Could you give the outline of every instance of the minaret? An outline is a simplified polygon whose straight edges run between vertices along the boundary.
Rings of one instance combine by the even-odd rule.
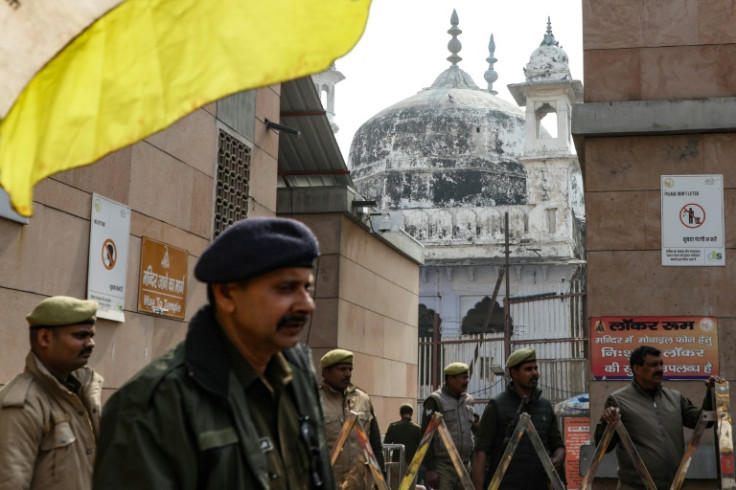
[[[496,61],[498,61],[495,57],[495,44],[493,34],[491,35],[488,48],[489,50],[489,56],[486,60],[489,64],[488,70],[484,73],[484,77],[487,83],[488,91],[490,93],[493,95],[497,95],[499,93],[493,89],[493,84],[498,78],[498,73],[493,69]]]
[[[337,133],[339,128],[334,119],[335,117],[334,105],[335,101],[335,85],[346,78],[340,71],[337,71],[333,62],[328,70],[312,75],[313,82],[322,102],[333,133]]]
[[[583,213],[582,202],[582,186],[579,163],[573,151],[571,139],[571,115],[572,105],[582,101],[582,82],[572,79],[569,69],[567,55],[556,40],[552,32],[551,22],[548,17],[547,29],[541,44],[532,54],[525,68],[526,82],[507,85],[518,105],[526,107],[525,152],[520,160],[527,173],[527,202],[531,206],[530,219],[530,232],[546,249],[544,255],[557,257],[574,256],[576,245],[576,238],[573,220],[573,211],[579,215]],[[552,124],[549,132],[542,126],[542,119]]]
[[[582,102],[582,82],[572,79],[568,64],[568,56],[556,40],[552,32],[551,22],[548,16],[547,30],[539,47],[531,54],[529,62],[524,69],[526,82],[507,86],[519,106],[526,106],[526,154],[572,153],[571,131],[571,108],[573,103]],[[541,123],[543,118],[548,125],[552,123],[550,127],[552,134],[544,130]]]

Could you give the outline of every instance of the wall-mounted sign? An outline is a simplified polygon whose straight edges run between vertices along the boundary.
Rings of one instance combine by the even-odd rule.
[[[145,312],[180,319],[185,319],[188,263],[188,252],[171,246],[143,236],[141,251],[141,267],[139,277],[138,311]]]
[[[662,266],[725,266],[725,243],[723,181],[723,175],[663,175],[661,179],[661,208]]]
[[[719,375],[719,363],[717,321],[716,317],[688,316],[678,317],[667,316],[663,317],[591,317],[590,331],[592,375],[597,379],[631,379],[632,375],[629,360],[631,352],[638,346],[647,345],[660,350],[664,365],[663,379],[707,379],[710,375]]]
[[[99,195],[93,193],[90,228],[90,240],[88,266],[88,285],[87,298],[98,302],[97,317],[124,322],[125,287],[127,270],[130,222],[130,208]]]
[[[564,417],[564,424],[565,458],[565,473],[568,490],[576,490],[581,488],[583,478],[580,474],[579,470],[580,462],[580,446],[590,442],[590,417]]]

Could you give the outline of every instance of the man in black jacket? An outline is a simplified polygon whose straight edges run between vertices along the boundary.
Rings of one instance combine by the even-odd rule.
[[[472,478],[476,490],[484,490],[499,464],[510,437],[518,422],[521,412],[528,413],[537,432],[547,450],[551,455],[551,459],[558,473],[564,461],[565,451],[564,442],[558,427],[557,420],[550,402],[541,396],[541,391],[538,387],[539,373],[534,348],[518,349],[508,357],[506,368],[512,380],[508,384],[506,390],[489,402],[482,416],[475,445],[475,454],[472,468]],[[543,466],[528,436],[524,435],[517,448],[499,488],[505,490],[535,490],[547,488],[547,477]]]
[[[138,488],[181,490],[239,488],[270,490],[281,489],[335,489],[327,451],[318,386],[308,348],[298,343],[299,336],[315,306],[310,293],[313,281],[312,266],[319,254],[317,240],[308,228],[295,220],[272,218],[252,218],[235,223],[210,244],[199,259],[194,271],[196,277],[207,284],[209,303],[194,315],[185,341],[147,367],[113,395],[104,408],[93,488],[109,490]]]

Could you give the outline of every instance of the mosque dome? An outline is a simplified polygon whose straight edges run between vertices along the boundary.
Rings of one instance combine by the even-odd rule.
[[[350,151],[351,173],[361,195],[378,200],[380,209],[429,209],[526,204],[526,173],[519,160],[524,151],[525,129],[525,114],[519,107],[496,97],[491,85],[496,78],[491,66],[485,77],[489,84],[488,90],[480,89],[470,76],[459,67],[461,43],[456,36],[462,32],[458,27],[458,15],[453,11],[449,32],[453,36],[448,44],[451,66],[439,75],[430,87],[381,111],[362,125],[355,134]],[[496,61],[492,51],[488,62]],[[489,49],[496,49],[492,39]]]
[[[531,54],[530,59],[524,70],[528,82],[561,81],[567,81],[572,80],[569,68],[569,61],[566,53],[556,40],[552,32],[550,19],[548,17],[547,30],[543,40],[539,47]]]

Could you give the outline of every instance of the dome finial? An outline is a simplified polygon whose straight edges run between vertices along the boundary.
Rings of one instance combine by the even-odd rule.
[[[497,91],[493,90],[493,84],[498,78],[498,74],[494,69],[493,71],[495,61],[499,61],[494,57],[495,51],[495,47],[494,37],[492,33],[491,35],[488,47],[489,51],[489,57],[486,58],[486,61],[490,64],[488,70],[484,73],[484,77],[487,82],[488,92],[493,95],[497,95]]]
[[[551,23],[550,17],[548,15],[547,29],[544,37],[542,42],[540,46],[546,45],[547,46],[559,46],[559,42],[557,42],[552,32]]]
[[[456,37],[463,32],[458,28],[459,20],[456,10],[453,10],[450,21],[452,26],[447,32],[453,36],[451,40],[448,43],[448,49],[452,54],[446,59],[454,65],[458,65],[456,64],[463,59],[458,54],[462,48],[462,44]]]

